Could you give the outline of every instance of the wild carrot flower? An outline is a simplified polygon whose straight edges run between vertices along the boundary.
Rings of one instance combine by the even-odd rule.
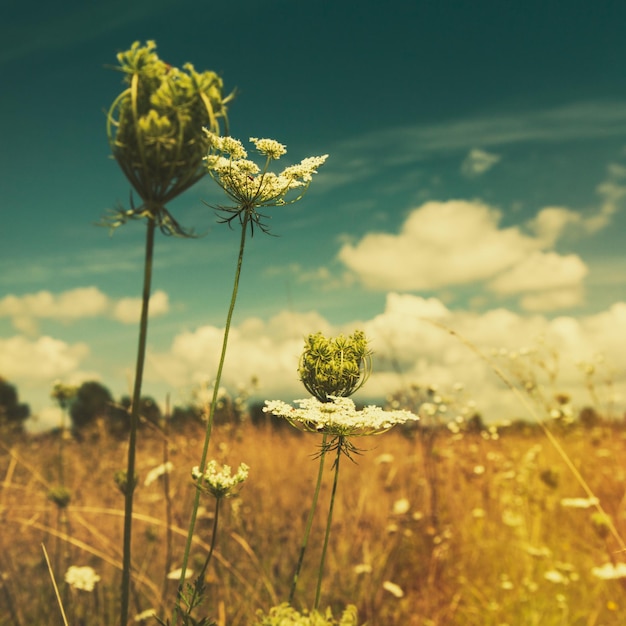
[[[351,459],[351,454],[360,452],[350,440],[356,436],[380,434],[396,425],[420,419],[415,414],[403,410],[387,411],[375,406],[367,406],[358,411],[349,396],[364,384],[371,371],[371,353],[364,332],[356,331],[349,337],[326,338],[320,333],[310,335],[305,341],[305,347],[299,362],[300,379],[313,398],[296,400],[297,408],[281,401],[266,401],[264,411],[286,419],[293,425],[307,431],[322,433],[319,471],[311,508],[292,585],[289,601],[293,599],[308,540],[320,490],[325,455],[330,451],[337,452],[333,465],[334,475],[318,577],[314,609],[319,609],[322,579],[338,481],[340,459],[342,454]]]
[[[350,398],[330,396],[328,402],[321,402],[315,398],[295,400],[299,408],[295,408],[291,405],[278,400],[266,401],[264,411],[286,419],[293,425],[311,432],[320,432],[335,436],[347,437],[380,434],[399,424],[404,424],[409,421],[417,421],[419,417],[408,411],[402,410],[387,411],[372,404],[357,411],[355,404]]]
[[[622,562],[615,564],[608,562],[600,567],[596,567],[592,568],[592,574],[596,577],[605,580],[611,580],[615,579],[626,578],[626,563]]]
[[[222,97],[222,80],[215,72],[207,71],[200,73],[189,62],[181,69],[171,66],[158,58],[155,41],[148,41],[144,47],[135,41],[130,49],[116,55],[120,65],[116,68],[124,74],[127,86],[114,101],[108,113],[107,131],[112,152],[120,167],[141,199],[141,206],[114,212],[107,222],[112,229],[132,219],[148,218],[154,220],[165,234],[187,235],[164,206],[199,180],[206,172],[202,165],[207,149],[207,142],[202,132],[203,127],[210,126],[212,130],[219,131],[218,118],[226,119],[226,105],[233,96]]]
[[[229,223],[236,218],[243,224],[250,222],[251,231],[256,224],[264,232],[268,232],[268,227],[261,221],[269,216],[260,213],[258,209],[280,206],[296,202],[301,199],[318,169],[326,160],[328,155],[304,158],[299,164],[287,167],[279,174],[269,171],[269,164],[286,153],[286,147],[273,139],[250,138],[258,153],[265,157],[265,164],[261,168],[253,161],[247,159],[248,154],[240,141],[231,137],[221,137],[206,128],[205,133],[209,143],[209,152],[205,159],[209,173],[232,201],[234,206],[217,206],[216,210],[224,214],[223,222]],[[293,190],[298,190],[296,194],[291,194]]]
[[[82,590],[90,592],[94,590],[95,584],[101,580],[100,576],[96,573],[94,569],[88,566],[78,567],[80,566],[70,566],[65,575],[65,582],[75,589]]]
[[[216,498],[223,498],[235,495],[237,486],[244,482],[248,478],[249,468],[245,463],[241,463],[236,474],[232,475],[230,466],[224,465],[219,470],[216,460],[210,460],[204,472],[200,471],[199,467],[194,467],[192,471],[192,476],[199,489],[203,491],[211,494]]]

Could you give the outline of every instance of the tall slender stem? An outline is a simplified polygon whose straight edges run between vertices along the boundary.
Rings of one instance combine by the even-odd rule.
[[[299,557],[294,575],[288,601],[291,605],[292,604],[296,589],[309,537],[321,487],[326,451],[327,434],[324,433],[321,446],[319,469],[312,504],[310,509],[300,550]]]
[[[130,592],[131,566],[131,549],[133,498],[135,483],[135,465],[137,430],[139,419],[141,394],[147,338],[149,305],[152,275],[154,244],[155,219],[149,218],[147,223],[141,315],[134,386],[131,408],[125,495],[124,529],[123,534],[123,560],[121,598],[120,626],[126,626],[128,619]]]
[[[226,354],[230,328],[237,297],[245,247],[247,229],[250,217],[247,213],[243,217],[239,252],[230,304],[227,315],[224,331],[222,348],[218,366],[205,434],[204,443],[199,468],[199,472],[205,472],[209,445],[218,398],[219,390]],[[183,557],[178,593],[178,597],[173,618],[173,626],[176,625],[180,599],[183,591],[185,578],[195,527],[201,491],[196,489]]]
[[[216,498],[216,499],[211,542],[208,554],[206,558],[203,566],[196,580],[193,593],[188,605],[186,613],[190,615],[194,607],[200,591],[204,586],[204,578],[213,554],[216,541],[219,515],[219,507],[221,498]]]
[[[333,465],[335,471],[327,521],[324,541],[320,563],[314,608],[316,611],[319,607],[322,581],[326,555],[328,545],[331,526],[336,492],[338,482],[339,466],[343,445],[343,437],[339,435],[337,445],[337,456]]]

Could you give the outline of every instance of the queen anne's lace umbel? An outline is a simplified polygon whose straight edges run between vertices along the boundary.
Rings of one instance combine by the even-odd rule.
[[[236,474],[232,475],[230,466],[224,465],[219,469],[216,460],[210,460],[204,472],[201,472],[197,465],[192,470],[192,476],[198,486],[198,488],[213,495],[215,498],[222,498],[234,495],[237,487],[248,478],[249,468],[245,463],[241,463]]]
[[[278,400],[266,401],[264,411],[286,419],[295,426],[299,426],[309,431],[320,432],[342,437],[377,434],[387,431],[397,425],[419,420],[419,417],[408,411],[402,410],[386,411],[379,407],[371,405],[357,411],[354,403],[350,398],[340,397],[332,397],[330,402],[321,402],[314,398],[302,399],[293,401],[300,407],[296,409],[291,405]]]
[[[257,152],[267,159],[262,168],[247,158],[248,154],[240,141],[231,137],[221,137],[206,129],[204,130],[209,142],[209,153],[204,159],[210,174],[236,206],[218,206],[216,209],[230,216],[224,219],[229,222],[237,216],[242,223],[256,224],[263,230],[267,230],[261,220],[266,216],[259,213],[257,209],[294,203],[302,198],[318,168],[326,161],[328,155],[304,158],[299,164],[289,166],[277,174],[268,170],[271,161],[278,159],[288,151],[284,145],[272,139],[251,137],[250,141],[255,145]],[[289,193],[298,190],[295,194]]]

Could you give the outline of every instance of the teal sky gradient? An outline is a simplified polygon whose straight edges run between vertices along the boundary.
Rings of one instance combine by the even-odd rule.
[[[0,375],[17,384],[22,398],[43,415],[52,381],[99,378],[118,395],[129,390],[137,327],[113,312],[120,300],[139,297],[144,227],[136,222],[110,234],[95,225],[116,202],[128,203],[130,187],[108,151],[104,113],[122,87],[114,55],[138,40],[154,39],[163,60],[217,71],[238,95],[230,110],[231,131],[237,138],[272,137],[287,145],[286,165],[309,155],[331,155],[300,204],[272,211],[272,238],[257,233],[247,248],[227,387],[236,387],[255,342],[280,364],[268,367],[259,394],[301,395],[295,375],[299,336],[319,330],[348,332],[358,324],[371,332],[380,360],[368,394],[380,397],[402,383],[390,365],[399,350],[407,353],[404,380],[438,380],[442,385],[462,377],[465,360],[452,358],[443,344],[421,353],[411,329],[392,315],[393,303],[425,309],[431,297],[447,310],[447,319],[487,349],[530,342],[550,331],[566,359],[592,358],[607,347],[618,391],[624,390],[626,362],[609,336],[626,334],[620,303],[626,302],[626,79],[624,74],[626,5],[616,2],[391,2],[320,1],[316,3],[240,0],[220,4],[176,0],[47,3],[7,1],[0,10],[0,215]],[[167,305],[152,321],[146,391],[161,401],[167,392],[182,402],[194,385],[213,376],[217,358],[205,329],[223,326],[237,253],[238,233],[218,224],[206,203],[220,201],[220,191],[208,177],[170,206],[180,222],[205,234],[198,240],[157,239],[154,290],[166,293]],[[504,406],[495,383],[486,377],[464,381],[494,414]],[[493,311],[508,312],[517,330],[490,334],[480,329]],[[194,360],[177,352],[187,336],[207,357]],[[34,294],[50,291],[52,304],[36,304]],[[415,330],[427,344],[436,330]],[[574,374],[563,386],[575,388]],[[441,210],[424,210],[434,202]]]

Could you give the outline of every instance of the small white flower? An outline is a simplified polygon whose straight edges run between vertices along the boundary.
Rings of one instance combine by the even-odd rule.
[[[400,498],[402,499],[396,500],[393,504],[392,510],[394,515],[402,515],[407,514],[410,509],[410,504],[409,500],[405,498]]]
[[[364,564],[359,564],[354,566],[353,570],[354,570],[355,574],[360,575],[365,574],[372,573],[373,569],[371,565],[363,563]]]
[[[626,578],[626,563],[622,562],[615,564],[608,562],[600,567],[592,568],[592,574],[598,578],[605,580],[611,580],[615,579]]]
[[[569,578],[557,570],[553,569],[545,572],[544,574],[544,578],[549,581],[556,584],[569,584]]]
[[[168,573],[166,577],[171,580],[179,580],[182,572],[182,568],[178,568],[173,570]],[[191,578],[195,573],[191,570],[186,568],[185,575],[185,579]]]
[[[236,487],[248,478],[249,468],[245,463],[241,463],[236,474],[231,475],[231,467],[227,465],[223,465],[219,470],[215,460],[211,460],[207,465],[203,473],[197,466],[192,469],[192,476],[199,488],[213,495],[217,498],[228,497],[234,495]]]
[[[581,509],[593,508],[599,504],[598,498],[594,497],[588,498],[563,498],[560,502],[561,506],[569,508],[583,508]]]
[[[65,575],[65,582],[69,584],[72,588],[91,592],[95,589],[95,584],[101,580],[100,576],[96,573],[94,569],[88,566],[78,567],[80,566],[70,566]]]
[[[150,485],[163,475],[171,472],[173,468],[173,464],[169,461],[156,467],[149,471],[146,477],[144,482],[144,486],[148,486]]]
[[[404,596],[404,592],[400,586],[390,581],[384,581],[382,585],[383,588],[397,598],[401,598]]]
[[[259,153],[267,156],[272,159],[277,159],[286,153],[286,146],[272,139],[261,139],[250,137],[250,142],[254,143]]]
[[[135,616],[134,619],[135,622],[141,622],[149,619],[156,616],[157,614],[156,610],[151,608],[143,611]]]

